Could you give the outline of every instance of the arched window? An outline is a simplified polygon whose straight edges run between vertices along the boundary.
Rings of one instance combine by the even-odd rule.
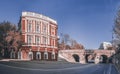
[[[10,58],[13,59],[15,58],[15,52],[12,48],[12,50],[10,54]]]
[[[55,54],[52,54],[52,59],[55,59]]]
[[[41,59],[41,53],[38,51],[36,54],[36,59],[39,60]]]
[[[31,61],[33,58],[33,52],[31,50],[28,54],[28,57]]]
[[[18,54],[18,59],[22,59],[22,53],[19,49]]]
[[[44,59],[47,60],[48,58],[48,52],[45,51],[44,54]]]
[[[51,56],[52,59],[55,59],[55,53],[53,49]]]

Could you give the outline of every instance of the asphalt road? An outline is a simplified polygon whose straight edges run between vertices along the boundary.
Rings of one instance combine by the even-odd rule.
[[[59,62],[49,62],[41,61],[43,62],[36,61],[32,61],[28,62],[28,61],[15,62],[11,61],[12,62],[0,62],[0,74],[119,74],[115,67],[111,64],[86,64],[82,65],[84,64],[75,63]]]

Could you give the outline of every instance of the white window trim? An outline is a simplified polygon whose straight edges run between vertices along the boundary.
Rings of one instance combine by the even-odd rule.
[[[22,59],[22,52],[20,51],[18,51],[18,59]]]
[[[32,20],[28,20],[27,25],[27,32],[32,32]],[[30,25],[30,29],[29,27]]]
[[[40,36],[35,36],[35,43],[36,45],[40,45]],[[38,41],[38,39],[39,39],[39,40]]]
[[[27,35],[27,42],[30,46],[32,43],[32,36],[31,35]]]
[[[33,52],[31,50],[28,54],[28,59],[31,60],[33,59]],[[29,56],[32,55],[32,57]]]
[[[43,36],[42,39],[43,37],[42,41],[43,39],[43,44],[47,45],[48,44],[47,41],[47,37]]]
[[[36,21],[36,33],[40,33],[41,29],[41,25],[39,24],[42,24],[38,21]]]
[[[54,48],[51,55],[51,59],[55,59],[56,55],[55,56]]]
[[[41,53],[38,51],[36,54],[36,59],[39,60],[41,59]],[[38,57],[39,54],[39,59]]]
[[[48,58],[48,52],[44,52],[44,59],[47,60]],[[46,58],[45,56],[46,54]]]
[[[12,59],[15,59],[15,51],[13,51],[13,48],[10,54],[10,58]]]

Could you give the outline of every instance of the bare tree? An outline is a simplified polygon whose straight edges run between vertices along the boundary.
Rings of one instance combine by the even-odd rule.
[[[68,34],[61,34],[61,41],[60,41],[58,46],[60,50],[61,49],[70,49],[69,43],[70,37]]]
[[[120,41],[120,11],[119,9],[115,22],[114,29],[113,29],[116,36],[116,39]]]
[[[71,48],[74,49],[84,49],[84,46],[83,45],[78,43],[77,41],[72,39],[71,42]]]
[[[4,39],[6,40],[8,44],[8,48],[14,48],[16,52],[17,50],[18,52],[18,50],[22,44],[22,41],[20,33],[16,31],[8,31],[7,34],[8,34],[6,38]]]
[[[64,34],[63,36],[62,34],[61,43],[59,43],[59,49],[84,49],[84,46],[81,44],[80,44],[75,40],[71,38],[70,37],[68,34]]]
[[[70,40],[70,36],[68,34],[64,34],[64,41],[66,45],[68,45]]]

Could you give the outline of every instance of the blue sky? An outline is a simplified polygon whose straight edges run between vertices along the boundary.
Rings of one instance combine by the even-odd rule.
[[[15,24],[17,24],[22,11],[29,11],[38,13],[43,14],[57,20],[59,29],[58,33],[61,34],[59,33],[69,34],[71,37],[72,38],[76,40],[80,43],[84,45],[86,49],[94,48],[98,48],[101,42],[106,41],[111,41],[112,39],[111,35],[112,29],[112,27],[114,24],[115,17],[119,6],[120,6],[120,0],[0,0],[0,22],[4,21],[5,20],[9,21]]]

